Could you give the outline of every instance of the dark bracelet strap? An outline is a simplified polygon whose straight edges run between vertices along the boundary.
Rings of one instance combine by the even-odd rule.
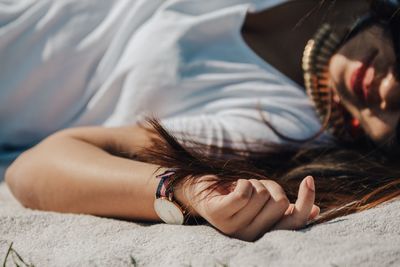
[[[156,198],[164,197],[169,198],[173,192],[173,190],[171,186],[170,185],[171,179],[175,174],[175,170],[173,169],[169,169],[167,170],[161,174],[156,176],[157,179],[160,179],[160,181],[157,188],[156,194]]]

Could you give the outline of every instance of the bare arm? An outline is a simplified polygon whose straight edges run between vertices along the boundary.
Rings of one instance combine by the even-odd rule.
[[[145,220],[159,220],[153,209],[153,202],[158,181],[154,177],[158,166],[112,155],[108,151],[117,150],[127,154],[134,154],[142,147],[150,146],[150,138],[147,131],[139,127],[133,126],[117,128],[88,127],[65,130],[51,136],[33,148],[22,154],[9,168],[6,173],[6,180],[15,196],[26,206],[30,208],[63,212],[86,213],[97,215]]]
[[[119,155],[140,153],[140,149],[151,145],[149,132],[139,127],[133,126],[117,128],[87,127],[66,130],[56,133],[23,154],[6,170],[6,180],[12,192],[23,205],[30,208],[63,212],[80,213],[139,220],[160,221],[153,208],[154,196],[158,182],[155,178],[155,173],[159,166],[114,155],[111,151],[118,151]],[[190,186],[180,185],[174,190],[178,201],[191,208],[193,212],[203,217],[223,233],[245,240],[255,240],[270,229],[296,229],[304,226],[308,218],[318,215],[318,209],[314,204],[315,192],[306,185],[306,179],[300,184],[299,199],[295,204],[290,204],[283,190],[276,182],[268,180],[253,180],[239,179],[235,187],[230,191],[224,192],[216,189],[207,199],[200,196],[196,199],[196,191],[208,195],[201,190],[208,184],[206,176],[203,183],[201,179],[198,183]]]

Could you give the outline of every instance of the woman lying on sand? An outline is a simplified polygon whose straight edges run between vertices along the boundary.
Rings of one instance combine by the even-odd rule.
[[[88,214],[134,220],[183,224],[190,219],[204,219],[224,234],[244,240],[254,240],[273,229],[299,229],[311,222],[318,223],[343,215],[367,209],[398,196],[400,192],[400,171],[398,166],[400,103],[399,64],[400,2],[396,0],[354,1],[234,1],[230,0],[210,1],[55,1],[18,1],[5,8],[0,49],[2,60],[0,103],[2,154],[11,160],[16,151],[27,149],[8,168],[5,177],[12,192],[24,206],[35,209]],[[308,96],[299,84],[305,84]]]

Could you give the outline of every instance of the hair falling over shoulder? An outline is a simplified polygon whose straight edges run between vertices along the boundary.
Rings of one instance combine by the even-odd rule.
[[[297,198],[298,186],[303,178],[309,175],[314,176],[316,189],[316,199],[315,204],[321,208],[321,214],[311,223],[315,224],[327,221],[337,217],[369,209],[400,196],[400,159],[386,155],[378,149],[357,144],[351,147],[347,144],[307,142],[302,145],[280,145],[265,143],[258,146],[262,148],[256,152],[211,146],[198,143],[192,141],[189,146],[181,144],[190,141],[180,142],[155,119],[149,119],[148,122],[151,127],[145,127],[154,134],[152,147],[144,150],[137,156],[138,160],[154,163],[164,167],[176,169],[176,175],[172,185],[179,183],[195,183],[196,179],[204,175],[211,175],[216,178],[213,187],[228,187],[238,179],[268,179],[276,181],[283,187],[290,201],[294,202]]]

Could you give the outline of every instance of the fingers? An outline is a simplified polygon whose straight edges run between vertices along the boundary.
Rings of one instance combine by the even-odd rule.
[[[320,213],[320,208],[316,205],[314,204],[309,216],[308,221],[315,219]],[[290,204],[288,208],[285,213],[285,216],[291,215],[293,212],[295,205],[296,204]]]
[[[236,186],[232,192],[226,195],[223,195],[219,197],[212,199],[213,205],[217,206],[220,213],[219,216],[223,217],[227,217],[229,218],[240,210],[247,205],[251,198],[253,193],[253,186],[251,182],[247,180],[243,179],[238,179]]]
[[[248,238],[251,240],[255,240],[267,231],[279,220],[280,220],[284,213],[287,209],[289,205],[289,201],[286,195],[281,186],[277,183],[271,180],[264,180],[260,181],[268,190],[270,194],[270,197],[257,215],[246,228],[242,231],[238,237],[239,238],[243,239],[243,237]],[[249,208],[248,204],[245,209]]]
[[[291,212],[286,211],[284,216],[273,228],[273,230],[284,229],[298,229],[305,226],[310,216],[314,216],[314,212],[318,215],[319,211],[318,207],[314,205],[315,197],[315,189],[314,180],[312,176],[308,176],[301,182],[299,190],[297,202],[291,207],[293,207]],[[315,206],[317,208],[312,208]]]
[[[320,208],[316,205],[314,204],[309,217],[308,219],[309,221],[315,219],[320,213]]]
[[[314,204],[310,213],[308,220],[312,220],[317,216],[320,214],[320,208],[316,205]],[[293,212],[295,205],[296,204],[290,204],[288,208],[285,213],[285,216],[291,215]]]
[[[294,210],[294,204],[290,204],[284,215],[287,216],[292,214]]]
[[[248,181],[253,185],[253,192],[251,198],[247,203],[245,207],[241,209],[237,212],[231,218],[233,222],[238,225],[242,225],[246,226],[250,224],[257,215],[263,208],[267,202],[270,198],[270,193],[263,183],[258,180],[253,179]]]
[[[242,179],[238,180],[233,190],[227,194],[216,191],[212,192],[210,198],[199,201],[200,206],[204,212],[198,213],[223,233],[244,240],[252,241],[258,238],[267,231],[277,229],[297,229],[306,225],[307,221],[316,217],[319,213],[319,208],[314,204],[315,198],[314,182],[312,177],[308,176],[301,182],[298,194],[298,198],[295,204],[290,204],[282,187],[277,183],[271,180],[246,180]]]

